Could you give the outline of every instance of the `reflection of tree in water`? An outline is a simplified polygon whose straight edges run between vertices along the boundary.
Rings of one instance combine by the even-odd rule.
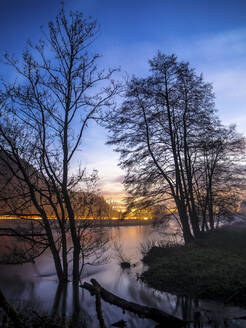
[[[21,276],[17,275],[13,278],[12,276],[4,276],[4,280],[1,276],[1,280],[5,282],[0,286],[4,293],[5,294],[6,294],[8,299],[14,302],[16,307],[18,308],[23,307],[24,303],[29,303],[24,301],[27,298],[24,296],[28,295],[28,299],[33,299],[33,298],[35,294],[35,282],[31,280],[31,281],[28,282],[24,280]],[[19,284],[13,284],[13,279],[19,282],[17,283]]]
[[[135,280],[129,280],[128,288],[127,292],[131,299],[138,304],[142,304],[153,307],[158,308],[167,312],[174,316],[182,319],[188,322],[187,328],[223,328],[232,326],[232,322],[229,318],[220,319],[213,317],[215,311],[207,311],[201,307],[201,301],[185,296],[177,296],[167,293],[161,293],[148,288],[147,289],[145,284],[140,282],[136,285]],[[234,320],[233,327],[244,327],[244,325],[237,325]],[[128,320],[129,327],[135,327],[133,323],[130,326],[130,319]]]
[[[80,319],[80,310],[79,293],[79,286],[77,284],[73,284],[73,301],[72,318],[72,327],[76,328],[79,327]]]
[[[63,324],[65,321],[66,316],[67,312],[66,310],[67,300],[67,284],[58,284],[56,291],[56,293],[54,299],[51,315],[54,317],[58,316],[60,313],[62,320]],[[59,309],[61,305],[61,310],[59,314]]]
[[[120,266],[117,269],[116,273],[115,271],[115,278],[113,284],[114,291],[115,289],[119,289],[120,286],[121,288],[123,277],[124,279],[124,271]]]
[[[190,323],[187,327],[191,327],[198,328],[202,327],[201,322],[201,316],[199,310],[199,303],[189,297],[181,296],[177,297],[168,293],[160,293],[146,287],[145,283],[139,281],[137,285],[135,280],[129,277],[127,286],[127,291],[124,292],[129,296],[131,300],[139,304],[143,304],[149,306],[158,308],[166,311],[175,316],[177,316]],[[117,278],[119,279],[115,280],[114,289],[119,288],[122,280],[127,273],[119,268]],[[135,316],[132,314],[128,320],[129,327],[136,327]]]
[[[176,305],[172,314],[182,318],[188,322],[187,328],[214,328],[245,327],[245,323],[241,323],[230,318],[230,314],[226,317],[227,308],[224,308],[223,318],[219,317],[216,317],[216,311],[217,307],[215,302],[213,310],[207,310],[202,307],[202,301],[185,296],[176,296]]]
[[[125,294],[127,300],[141,304],[161,309],[175,316],[188,321],[187,328],[221,328],[232,327],[244,327],[240,322],[227,319],[217,319],[213,317],[213,310],[210,311],[207,303],[202,301],[194,300],[188,297],[182,296],[176,296],[166,293],[161,293],[148,288],[141,282],[136,283],[136,281],[130,277],[128,273],[117,266],[117,271],[114,273],[118,280],[113,280],[114,284],[110,289],[117,290],[117,294],[121,296]],[[69,284],[57,285],[56,293],[52,299],[54,305],[50,308],[51,312],[48,312],[53,318],[60,317],[65,325],[66,319],[70,318],[72,322],[72,327],[81,327],[82,323],[86,323],[88,327],[97,327],[95,304],[95,298],[91,296],[84,290]],[[116,321],[123,320],[127,321],[127,327],[155,327],[155,323],[144,319],[140,319],[137,315],[129,312],[125,312],[115,306],[110,305],[102,301],[102,312],[107,326]],[[24,280],[16,289],[12,289],[9,295],[16,297],[18,292],[19,295],[26,295],[30,300],[35,299],[35,283],[27,283]],[[31,309],[30,304],[25,304]],[[45,310],[40,312],[47,313]],[[72,293],[72,299],[69,298]],[[208,308],[205,311],[204,307]]]
[[[66,321],[69,316],[68,306],[70,309],[70,304],[68,304],[68,284],[58,284],[54,298],[51,314],[52,318],[59,317],[62,319],[62,324],[65,326]],[[72,283],[72,304],[70,318],[71,316],[71,325],[75,328],[83,326],[83,322],[84,324],[86,319],[87,321],[89,318],[87,314],[83,308],[83,301],[82,292],[78,285]]]

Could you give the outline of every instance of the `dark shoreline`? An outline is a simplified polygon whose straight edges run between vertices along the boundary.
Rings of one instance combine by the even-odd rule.
[[[182,245],[169,245],[161,247],[152,247],[144,257],[143,262],[148,265],[148,269],[141,275],[141,279],[151,287],[160,291],[164,291],[179,295],[189,296],[193,298],[216,300],[229,304],[239,306],[246,308],[246,226],[231,226],[225,227],[209,233],[194,243],[186,246]]]

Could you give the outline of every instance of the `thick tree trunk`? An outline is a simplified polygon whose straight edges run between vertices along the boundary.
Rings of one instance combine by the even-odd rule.
[[[77,242],[74,246],[73,257],[73,283],[78,285],[80,280],[80,260],[80,250],[77,245]]]
[[[187,219],[183,220],[181,218],[181,221],[183,233],[184,240],[185,244],[189,244],[190,242],[194,240],[194,238],[191,233],[190,227],[186,220]]]
[[[191,225],[193,233],[195,238],[199,238],[201,234],[200,227],[199,229],[198,219],[197,215],[192,211],[191,210],[190,219]]]
[[[66,204],[69,219],[70,231],[73,244],[73,283],[77,285],[79,284],[80,276],[80,237],[77,232],[76,225],[76,221],[74,215],[74,213],[69,196],[67,190],[64,190],[64,196]]]
[[[185,244],[191,243],[190,242],[194,239],[192,235],[188,220],[188,219],[184,202],[181,201],[176,198],[176,204],[178,211],[182,227],[183,235]]]
[[[206,207],[203,211],[202,216],[202,232],[208,231],[209,230],[207,222],[206,211]]]
[[[57,275],[60,283],[62,283],[65,281],[67,281],[66,277],[64,277],[64,273],[62,268],[61,261],[58,250],[57,249],[55,243],[50,225],[48,219],[45,217],[43,217],[43,220],[46,232],[50,247],[51,252],[53,257]]]
[[[209,195],[209,203],[208,207],[209,213],[209,221],[210,229],[213,230],[214,230],[214,220],[213,205],[213,198],[212,191],[210,188]]]
[[[185,91],[185,110],[183,116],[183,131],[184,153],[185,171],[187,179],[188,189],[188,194],[186,198],[187,200],[190,204],[189,208],[190,212],[190,221],[192,228],[193,233],[195,237],[196,238],[200,236],[200,231],[198,218],[196,206],[194,196],[193,181],[192,166],[190,158],[189,150],[189,146],[187,140],[188,135],[187,130],[187,116],[189,103],[187,98],[187,94]],[[182,162],[180,162],[180,166],[182,166]]]
[[[66,237],[65,224],[63,221],[62,226],[63,226],[61,230],[61,235],[62,249],[62,254],[63,272],[63,278],[64,282],[67,281],[68,281],[68,267],[67,250],[67,242]]]
[[[76,222],[74,217],[74,213],[69,198],[66,199],[66,204],[68,211],[69,221],[70,227],[70,231],[73,244],[73,284],[78,285],[80,280],[80,238],[77,232],[76,227]]]

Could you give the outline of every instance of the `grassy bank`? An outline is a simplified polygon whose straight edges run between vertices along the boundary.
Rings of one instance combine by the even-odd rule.
[[[155,289],[199,298],[214,299],[246,307],[246,227],[235,226],[233,227],[227,227],[207,234],[197,242],[187,246],[178,245],[161,247],[152,247],[142,260],[149,265],[148,270],[142,274],[142,279]]]

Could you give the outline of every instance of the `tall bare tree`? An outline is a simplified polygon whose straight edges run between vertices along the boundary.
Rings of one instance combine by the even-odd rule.
[[[223,143],[223,152],[217,149],[220,153],[220,162],[215,158],[216,142],[211,149],[208,156],[209,166],[201,162],[205,155],[202,148],[202,140],[207,140],[207,147],[210,147],[208,140],[212,140],[209,136],[213,130],[218,132],[220,141],[228,134],[227,128],[219,128],[220,124],[215,114],[214,97],[211,84],[205,83],[202,76],[196,74],[188,63],[178,62],[175,55],[168,56],[160,53],[150,61],[151,76],[144,78],[134,78],[127,84],[124,102],[105,119],[110,134],[109,143],[115,145],[117,151],[121,153],[120,166],[128,171],[124,181],[125,185],[133,200],[148,205],[152,203],[161,203],[173,200],[178,213],[176,217],[182,229],[185,243],[201,235],[201,220],[197,196],[202,186],[203,175],[207,174],[210,181],[203,185],[207,194],[207,205],[206,216],[209,211],[210,226],[213,227],[211,208],[215,207],[213,203],[215,199],[212,194],[213,188],[208,185],[215,182],[215,165],[218,172],[218,164],[223,165],[226,175],[232,167],[232,163],[239,160],[240,154],[236,155],[236,150],[244,147],[239,136],[237,138],[235,131],[231,131],[231,137],[234,133],[234,144],[227,142],[227,146]],[[199,189],[195,188],[199,180]],[[234,146],[235,152],[229,151]],[[229,159],[231,163],[228,167]]]
[[[1,95],[0,139],[0,160],[9,171],[25,200],[20,214],[24,217],[25,209],[34,209],[36,214],[41,218],[48,244],[53,256],[59,281],[68,281],[68,249],[66,231],[70,232],[73,248],[73,281],[78,284],[80,271],[81,239],[81,230],[76,227],[74,194],[81,189],[81,183],[86,180],[85,170],[72,171],[72,161],[82,142],[87,125],[97,112],[111,105],[112,99],[117,90],[117,85],[111,80],[114,70],[99,70],[97,66],[98,54],[91,53],[91,47],[96,37],[98,30],[97,22],[83,17],[82,13],[72,11],[67,17],[62,7],[54,22],[50,22],[47,30],[42,30],[44,39],[35,44],[28,42],[20,62],[10,55],[5,54],[5,61],[16,73],[16,79],[14,83],[3,81],[3,87]],[[53,231],[50,214],[55,217],[59,230]],[[18,209],[13,207],[8,210],[16,215]],[[57,231],[59,231],[59,243],[57,243]],[[60,258],[60,246],[62,255]]]
[[[207,230],[213,230],[218,224],[221,218],[224,222],[228,218],[232,218],[233,212],[238,211],[239,203],[245,195],[245,140],[241,135],[236,132],[235,126],[231,126],[227,128],[221,125],[220,122],[216,121],[205,136],[201,136],[200,140],[197,145],[197,161],[194,176],[194,190],[196,197],[198,210],[201,217],[201,227],[202,231]]]

